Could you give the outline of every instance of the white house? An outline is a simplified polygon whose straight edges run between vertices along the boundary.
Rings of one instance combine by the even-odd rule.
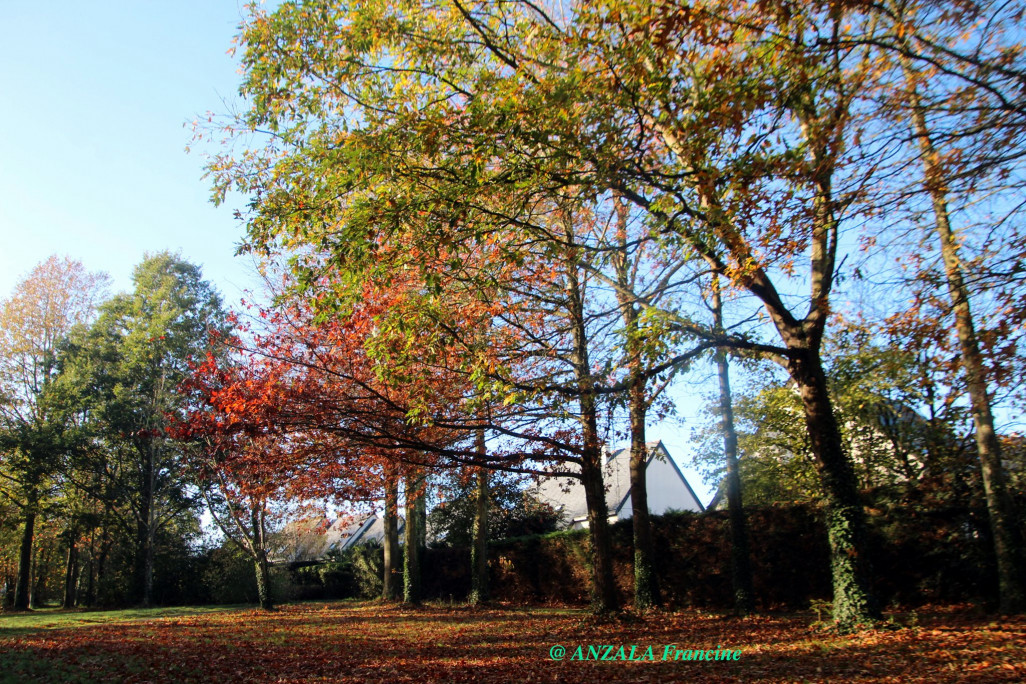
[[[646,478],[649,512],[654,515],[660,515],[672,510],[701,512],[705,509],[661,441],[647,443],[649,459],[646,469]],[[566,527],[570,529],[587,528],[587,507],[584,489],[579,480],[569,477],[552,477],[542,479],[532,493],[539,500],[550,505],[563,515]],[[632,505],[630,491],[629,448],[623,448],[607,454],[603,474],[610,522],[632,517]]]

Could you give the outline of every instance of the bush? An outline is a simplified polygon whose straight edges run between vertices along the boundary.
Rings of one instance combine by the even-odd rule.
[[[292,567],[282,573],[287,586],[284,590],[293,598],[304,600],[324,600],[348,598],[376,598],[382,593],[383,549],[379,544],[363,544],[339,553],[333,553],[327,561]]]
[[[220,604],[257,603],[258,599],[254,564],[251,558],[233,545],[227,544],[209,551],[201,577],[209,601]]]

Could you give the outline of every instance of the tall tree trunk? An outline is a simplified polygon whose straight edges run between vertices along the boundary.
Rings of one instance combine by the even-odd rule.
[[[596,442],[589,444],[587,438],[582,459],[581,478],[585,493],[588,512],[589,533],[592,574],[592,609],[599,614],[619,610],[619,603],[614,580],[611,536],[608,520],[608,512],[602,475],[602,453]]]
[[[403,594],[403,602],[415,606],[421,602],[422,596],[420,556],[420,529],[418,504],[420,483],[420,478],[412,473],[406,476],[406,494],[405,511],[406,515],[404,559]]]
[[[478,465],[476,475],[475,513],[473,524],[473,541],[471,549],[471,591],[469,599],[472,605],[478,605],[488,600],[488,562],[487,551],[488,533],[489,479],[488,470]],[[484,459],[487,454],[484,428],[480,428],[476,435],[476,445],[478,457]]]
[[[629,400],[631,440],[630,455],[630,489],[632,505],[632,522],[634,549],[634,605],[637,610],[659,605],[660,599],[657,575],[654,568],[654,547],[652,539],[650,515],[647,494],[647,468],[649,456],[646,442],[645,423],[647,412],[647,401],[644,388],[645,382],[639,373],[632,381]]]
[[[720,347],[715,356],[719,381],[721,422],[724,444],[724,452],[727,470],[725,486],[729,512],[731,535],[731,571],[735,613],[741,617],[754,611],[754,599],[746,519],[743,508],[742,493],[737,454],[738,440],[734,422],[729,374],[729,366],[726,351]],[[714,274],[712,282],[712,306],[715,330],[720,333],[724,331],[722,313],[722,302],[718,275]]]
[[[112,541],[108,525],[105,523],[103,530],[100,552],[97,564],[97,577],[96,581],[97,585],[96,594],[96,603],[101,603],[104,596],[103,592],[107,577],[109,555]]]
[[[95,537],[95,527],[90,534],[89,542],[86,581],[86,587],[84,599],[84,605],[91,608],[95,603],[96,560]]]
[[[958,252],[958,239],[951,224],[946,195],[945,173],[929,132],[923,106],[913,85],[914,78],[906,58],[905,63],[906,77],[910,84],[913,126],[919,142],[926,186],[931,198],[949,293],[955,317],[955,325],[962,353],[961,364],[965,371],[975,429],[976,444],[980,463],[998,570],[1000,609],[1002,613],[1018,613],[1026,610],[1026,554],[1015,503],[1008,490],[1007,479],[1002,462],[1000,442],[995,428],[988,388],[987,368],[980,349],[970,305],[970,298]]]
[[[274,610],[274,605],[271,593],[271,586],[268,561],[266,557],[266,551],[261,550],[257,552],[259,557],[254,562],[254,567],[257,584],[258,600],[261,609],[268,611]]]
[[[20,548],[18,574],[15,590],[13,610],[29,610],[32,604],[31,579],[34,533],[36,517],[35,502],[30,498],[28,506],[27,504]]]
[[[68,609],[75,607],[77,600],[77,591],[79,576],[79,563],[77,543],[78,536],[76,530],[70,530],[68,537],[68,548],[65,577],[64,592],[62,607]]]
[[[151,518],[147,531],[147,540],[143,580],[144,578],[144,588],[142,605],[148,607],[153,605],[153,584],[155,545],[155,512],[151,506],[150,518]]]
[[[398,477],[393,468],[389,467],[386,472],[385,479],[385,502],[383,519],[384,551],[383,584],[382,598],[389,601],[398,600],[402,593],[402,584],[400,576],[399,560],[400,556],[398,530]]]
[[[595,612],[618,611],[619,605],[614,578],[611,540],[602,471],[603,461],[598,431],[597,406],[588,350],[588,341],[584,315],[583,295],[578,278],[577,266],[571,261],[567,273],[567,298],[573,344],[573,363],[578,390],[583,442],[581,461],[581,479],[585,492],[588,511],[590,546],[592,565],[592,607]]]
[[[660,603],[658,576],[654,568],[654,550],[647,494],[647,468],[649,457],[646,441],[646,424],[648,404],[646,393],[646,380],[643,374],[638,324],[639,313],[636,301],[626,293],[634,291],[627,243],[628,207],[618,196],[615,202],[617,217],[617,250],[612,260],[619,289],[615,292],[623,323],[630,378],[629,399],[629,416],[631,439],[629,466],[634,556],[633,560],[634,578],[634,605],[636,609],[644,609]]]
[[[833,618],[841,630],[850,630],[879,619],[880,611],[869,589],[869,567],[865,554],[867,533],[864,511],[859,497],[854,469],[843,450],[840,431],[828,392],[827,381],[818,352],[806,349],[803,354],[793,349],[788,360],[791,377],[796,381],[803,406],[811,448],[817,459],[817,466],[827,499],[827,528],[830,547],[833,585]]]

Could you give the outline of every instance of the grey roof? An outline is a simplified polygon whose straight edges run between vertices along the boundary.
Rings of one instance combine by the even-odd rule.
[[[583,486],[577,478],[563,477],[542,478],[533,492],[538,499],[551,505],[564,515],[565,522],[569,525],[587,518],[587,505]],[[610,453],[608,451],[603,469],[603,479],[606,490],[606,506],[610,516],[614,517],[619,515],[628,501],[630,493],[630,448],[622,448]],[[696,505],[702,510],[701,503],[698,498],[661,441],[647,442],[650,464],[654,458],[664,459],[671,465]],[[579,472],[579,467],[574,464],[567,464],[560,469],[569,472]],[[689,502],[682,501],[681,509],[687,508]]]

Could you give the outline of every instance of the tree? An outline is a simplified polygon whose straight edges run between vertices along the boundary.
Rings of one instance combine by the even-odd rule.
[[[200,268],[170,253],[164,252],[146,257],[133,271],[134,292],[116,296],[101,307],[101,314],[81,346],[83,364],[93,369],[87,382],[97,397],[96,420],[120,443],[119,456],[126,460],[119,469],[127,496],[136,537],[132,595],[143,606],[152,604],[155,543],[159,531],[178,517],[195,509],[196,501],[188,492],[184,448],[166,433],[174,416],[182,416],[189,408],[179,386],[189,376],[191,360],[203,358],[209,348],[211,332],[223,332],[225,317],[219,296],[202,277]]]
[[[53,256],[34,268],[16,287],[11,297],[4,301],[0,313],[0,435],[0,492],[20,508],[23,520],[18,576],[13,607],[22,611],[30,608],[30,575],[36,519],[48,494],[49,479],[56,473],[66,450],[62,440],[68,414],[48,399],[48,391],[56,376],[58,347],[74,326],[90,322],[109,279],[104,273],[88,273],[80,262]]]
[[[738,439],[734,423],[733,404],[727,355],[725,350],[719,348],[715,353],[720,396],[719,404],[726,474],[724,479],[731,527],[731,571],[735,602],[735,613],[742,616],[749,614],[754,610],[754,601],[747,527],[743,507],[741,481],[738,466]],[[718,275],[714,275],[711,284],[711,308],[714,319],[714,328],[719,332],[724,332],[722,300]]]
[[[1018,66],[1021,82],[1023,62],[1010,63],[1023,48],[998,41],[998,50],[987,44],[992,36],[982,36],[977,54],[985,48],[999,65],[973,64],[962,87],[950,88],[946,65],[967,66],[965,56],[951,53],[941,55],[943,62],[917,59],[923,52],[913,43],[923,43],[929,48],[973,24],[989,8],[986,3],[970,3],[964,14],[955,12],[953,20],[943,15],[936,17],[930,3],[890,3],[882,14],[897,26],[933,24],[935,19],[943,34],[936,38],[922,29],[913,29],[911,38],[898,31],[894,47],[904,81],[899,87],[922,167],[922,184],[929,198],[961,354],[961,364],[965,372],[997,560],[1002,611],[1015,614],[1026,609],[1026,549],[1019,516],[1010,493],[1001,455],[1001,445],[992,409],[990,371],[982,349],[973,312],[964,256],[960,245],[965,239],[955,226],[951,204],[973,199],[975,186],[993,172],[988,167],[998,167],[1003,174],[1015,168],[1021,150],[1023,117],[1021,113],[1008,122],[1004,102],[988,111],[996,94],[990,81],[1004,68],[1011,73]],[[958,146],[968,146],[972,152],[984,151],[985,167],[977,157],[961,161]],[[954,118],[960,131],[957,136],[947,132],[938,135],[934,127],[943,125]],[[986,30],[995,33],[1001,32],[1001,9],[996,9]],[[998,126],[992,117],[982,129],[980,109],[989,114],[998,113]],[[983,148],[971,149],[972,137],[985,140]],[[928,82],[939,74],[943,77],[932,88]],[[949,141],[949,150],[941,149],[943,139]],[[963,104],[970,97],[974,104]],[[991,147],[997,141],[1001,149]]]

